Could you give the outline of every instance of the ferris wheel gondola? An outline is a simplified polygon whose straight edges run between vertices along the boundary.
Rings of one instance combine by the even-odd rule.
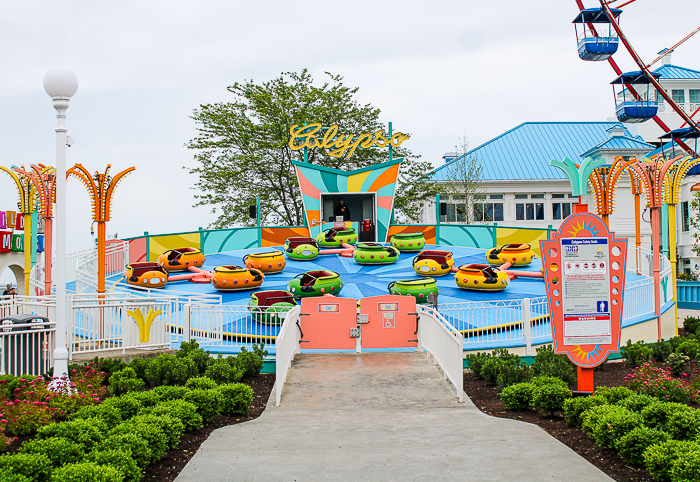
[[[619,39],[611,23],[607,13],[601,8],[591,8],[582,10],[572,23],[574,24],[578,43],[578,52],[580,59],[588,61],[599,61],[606,60],[618,51]],[[610,10],[617,20],[623,10],[615,9]]]
[[[644,122],[656,116],[658,109],[657,91],[652,86],[651,78],[645,73],[641,71],[636,71],[623,74],[611,82],[616,103],[616,115],[619,121],[626,123],[637,123]],[[662,74],[655,73],[651,73],[651,77],[659,79]],[[619,92],[617,86],[621,86]]]

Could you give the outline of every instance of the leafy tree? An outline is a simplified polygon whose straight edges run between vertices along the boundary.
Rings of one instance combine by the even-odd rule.
[[[380,110],[369,104],[361,105],[355,97],[358,89],[343,85],[343,77],[327,73],[327,81],[318,87],[306,69],[298,73],[289,72],[267,82],[256,83],[251,80],[229,86],[228,91],[234,95],[233,101],[202,105],[194,111],[192,118],[197,123],[198,135],[186,145],[196,151],[195,158],[200,164],[189,171],[199,177],[195,185],[197,205],[209,205],[218,216],[212,227],[219,228],[235,225],[252,225],[254,221],[249,219],[247,206],[254,204],[256,196],[261,196],[261,217],[265,224],[304,225],[302,200],[292,160],[304,161],[304,150],[294,151],[289,147],[291,126],[319,123],[326,127],[338,124],[338,135],[373,133],[384,128],[379,120]],[[393,158],[404,158],[395,202],[398,210],[408,218],[415,219],[416,207],[432,188],[425,183],[416,183],[432,168],[405,148],[393,147]],[[339,157],[329,156],[329,150],[318,148],[308,149],[308,163],[336,169],[353,170],[389,160],[388,149],[373,148],[348,150]]]
[[[469,154],[469,143],[466,137],[459,139],[459,145],[455,147],[458,157],[447,166],[447,180],[444,184],[443,189],[446,194],[452,195],[457,211],[457,221],[469,224],[475,222],[475,212],[480,223],[485,189],[483,182],[483,166],[477,157]]]

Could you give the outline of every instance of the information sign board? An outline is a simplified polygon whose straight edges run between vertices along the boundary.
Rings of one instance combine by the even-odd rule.
[[[581,367],[594,367],[605,361],[609,352],[619,352],[625,275],[627,239],[617,239],[598,216],[586,212],[568,216],[552,240],[540,241],[555,352],[566,354],[572,362]]]

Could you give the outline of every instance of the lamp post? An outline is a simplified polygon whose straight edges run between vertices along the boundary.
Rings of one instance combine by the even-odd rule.
[[[67,238],[66,213],[66,177],[67,131],[65,121],[65,113],[69,105],[70,98],[74,95],[78,87],[78,80],[74,73],[65,69],[53,69],[44,76],[44,89],[53,100],[53,105],[57,112],[56,145],[56,211],[55,215],[56,225],[56,262],[54,276],[56,284],[56,346],[54,352],[54,377],[60,379],[68,376],[68,352],[66,344],[67,318],[66,284],[67,272],[67,255],[66,242]]]

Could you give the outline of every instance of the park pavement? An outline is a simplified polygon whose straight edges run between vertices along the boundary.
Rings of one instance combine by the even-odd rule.
[[[508,480],[529,481],[558,480],[611,481],[605,474],[537,426],[514,420],[491,417],[480,412],[466,396],[465,403],[459,403],[453,389],[430,359],[423,354],[413,353],[305,354],[295,359],[284,388],[281,407],[274,407],[273,397],[262,415],[255,420],[222,428],[213,432],[177,478],[176,482],[257,481],[333,482],[338,481],[477,481]]]

